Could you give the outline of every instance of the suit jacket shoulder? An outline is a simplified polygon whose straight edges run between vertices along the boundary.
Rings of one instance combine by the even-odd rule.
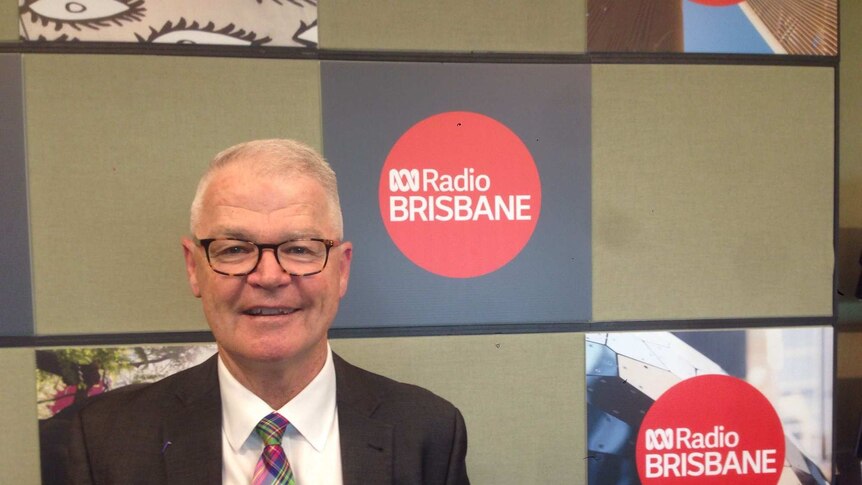
[[[151,384],[124,387],[93,398],[79,413],[72,425],[69,449],[69,470],[71,483],[171,483],[184,480],[188,483],[219,483],[221,479],[221,407],[217,373],[217,361],[215,355],[204,363]]]
[[[462,415],[451,403],[423,388],[398,382],[353,366],[335,355],[337,398],[342,454],[342,466],[345,485],[362,483],[429,484],[468,484],[465,460],[467,445],[467,433]]]

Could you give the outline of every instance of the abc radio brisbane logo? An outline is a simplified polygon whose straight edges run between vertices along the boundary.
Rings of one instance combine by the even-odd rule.
[[[455,111],[436,114],[415,124],[400,137],[389,152],[380,175],[379,198],[381,216],[390,237],[401,252],[416,265],[434,274],[455,278],[471,278],[487,274],[501,268],[517,256],[530,239],[539,217],[541,206],[541,183],[532,155],[518,136],[501,122],[479,113]]]
[[[777,485],[784,467],[785,439],[779,417],[770,403],[758,390],[743,380],[723,375],[705,375],[684,380],[670,388],[655,401],[646,414],[640,428],[636,445],[636,459],[639,476],[643,485],[660,484],[692,484]]]

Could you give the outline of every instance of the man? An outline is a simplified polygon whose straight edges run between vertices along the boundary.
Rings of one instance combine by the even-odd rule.
[[[325,161],[309,147],[290,140],[261,140],[234,146],[217,155],[199,185],[191,210],[191,236],[182,240],[189,282],[194,295],[202,300],[204,313],[217,343],[218,354],[205,363],[150,385],[113,391],[96,399],[81,412],[73,426],[70,453],[72,483],[118,484],[149,483],[300,484],[466,484],[466,432],[462,416],[451,404],[421,388],[399,383],[351,366],[330,351],[327,334],[348,284],[353,245],[344,240],[335,175]]]

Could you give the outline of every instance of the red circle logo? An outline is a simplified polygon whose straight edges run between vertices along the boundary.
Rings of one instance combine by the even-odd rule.
[[[777,485],[784,466],[785,440],[780,419],[769,401],[755,388],[743,380],[724,375],[704,375],[685,380],[673,386],[658,398],[646,414],[638,434],[636,449],[637,470],[643,485],[660,484],[696,484]]]
[[[529,241],[538,220],[541,206],[541,184],[533,158],[520,138],[502,123],[482,114],[459,111],[436,114],[419,122],[403,134],[388,153],[380,178],[379,201],[383,222],[392,240],[403,254],[415,264],[431,273],[454,278],[471,278],[493,272],[511,261]]]

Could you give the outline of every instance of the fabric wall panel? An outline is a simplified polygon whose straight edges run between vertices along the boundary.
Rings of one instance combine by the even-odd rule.
[[[842,22],[840,32],[841,39],[840,98],[839,147],[840,161],[838,260],[839,289],[846,295],[854,295],[860,274],[860,252],[862,252],[862,138],[859,131],[862,126],[862,112],[859,108],[862,104],[862,22],[856,19],[862,18],[862,2],[843,1],[839,3]]]
[[[188,232],[188,210],[199,177],[211,157],[218,151],[237,142],[266,137],[295,137],[321,148],[319,62],[313,61],[86,55],[26,55],[24,61],[36,329],[38,334],[136,332],[205,329],[200,309],[187,286],[179,238]]]
[[[598,321],[801,316],[828,316],[832,315],[834,156],[834,81],[832,68],[771,66],[597,65],[593,67],[593,221],[594,319]]]
[[[35,396],[36,383],[35,374],[35,357],[33,349],[0,349],[0,369],[3,369],[3,390],[0,394],[0,427],[3,431],[0,435],[0,446],[4,451],[0,455],[0,483],[15,484],[35,484],[40,482],[38,427]]]
[[[473,483],[586,483],[586,462],[580,458],[586,456],[584,353],[584,335],[579,333],[555,334],[499,335],[362,339],[337,339],[332,341],[333,350],[352,363],[395,379],[423,386],[455,403],[464,415],[469,435],[468,469]]]
[[[842,332],[838,333],[837,344],[837,350],[836,373],[838,378],[862,378],[862,363],[859,358],[858,353],[858,349],[862,348],[862,333],[858,332]]]
[[[0,132],[0,151],[4,155],[0,159],[0,220],[3,226],[0,235],[0,281],[0,336],[17,336],[32,335],[34,330],[30,262],[30,250],[24,120],[24,110],[22,68],[22,57],[18,54],[0,54]]]
[[[465,2],[457,0],[447,0],[432,2],[395,2],[380,0],[360,2],[339,0],[323,2],[319,4],[320,47],[327,49],[483,52],[583,53],[586,47],[586,0],[552,0],[540,3],[518,0]]]
[[[0,2],[0,42],[7,41],[17,41],[19,37],[18,7],[17,3],[12,0],[4,0]]]

